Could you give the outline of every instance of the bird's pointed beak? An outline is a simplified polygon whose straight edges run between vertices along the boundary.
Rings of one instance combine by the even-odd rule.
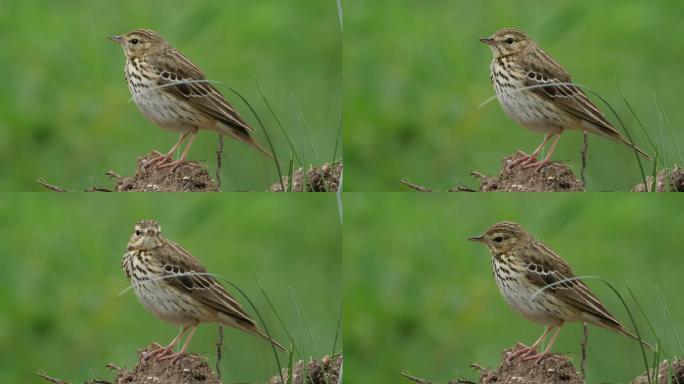
[[[120,44],[121,44],[123,39],[122,36],[108,36],[107,38]]]
[[[483,235],[480,235],[478,236],[469,237],[468,239],[469,241],[473,241],[483,243],[485,242],[485,239]]]
[[[491,38],[483,38],[479,39],[479,41],[488,45],[494,45],[494,39],[490,37]]]

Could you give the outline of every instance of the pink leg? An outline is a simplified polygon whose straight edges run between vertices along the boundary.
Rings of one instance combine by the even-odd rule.
[[[507,168],[509,169],[516,165],[520,163],[525,164],[535,161],[538,155],[544,147],[550,138],[556,134],[555,132],[550,134],[546,134],[542,143],[536,148],[532,154],[527,154],[521,151],[517,151],[521,156],[514,160],[508,163]]]
[[[165,163],[171,161],[173,157],[173,155],[183,142],[190,133],[182,133],[178,141],[171,149],[166,155],[162,154],[156,151],[152,151],[158,155],[152,159],[145,165],[146,167],[153,164],[160,163]]]
[[[524,357],[530,354],[535,353],[537,348],[541,342],[545,339],[548,334],[555,326],[547,326],[542,336],[537,339],[532,345],[528,347],[518,342],[518,344],[521,348],[511,353],[507,356],[506,361],[510,362],[516,357],[520,356]]]
[[[171,360],[171,363],[175,363],[182,355],[184,355],[187,348],[197,327],[197,325],[193,325],[190,329],[190,331],[187,338],[183,345],[183,346],[179,352],[175,353],[169,354],[158,359],[161,360]]]
[[[550,351],[552,346],[555,342],[557,336],[560,331],[560,325],[552,335],[548,345],[547,346],[543,352],[539,354],[528,356],[523,357],[522,359],[526,361],[527,360],[534,360],[537,362],[541,361],[543,358],[551,354]]]
[[[160,167],[171,167],[172,171],[179,167],[185,160],[192,144],[193,143],[196,136],[196,131],[190,134],[191,135],[189,140],[180,158],[180,159],[161,165]]]
[[[557,134],[556,138],[555,139],[552,143],[548,152],[544,160],[539,162],[526,164],[523,168],[530,168],[535,167],[537,171],[550,162],[550,159],[560,138],[560,134]]]
[[[167,347],[162,347],[155,343],[155,345],[159,347],[155,349],[144,354],[142,358],[143,361],[146,361],[151,358],[157,356],[163,356],[168,354],[172,352],[174,347],[180,340],[184,333],[188,330],[189,326],[183,326],[178,334]]]

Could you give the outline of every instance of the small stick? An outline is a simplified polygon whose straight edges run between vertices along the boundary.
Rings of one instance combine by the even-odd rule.
[[[587,166],[588,144],[588,133],[587,131],[583,131],[583,146],[581,152],[581,178],[582,184],[586,189],[586,170]]]
[[[55,192],[67,192],[69,191],[61,187],[47,183],[47,181],[41,177],[35,181],[44,187]]]
[[[415,190],[422,192],[433,192],[433,190],[429,188],[425,187],[415,184],[411,183],[408,179],[404,178],[400,180],[401,183]]]
[[[416,383],[423,384],[432,384],[432,382],[426,380],[421,378],[410,375],[408,371],[404,370],[399,374]]]
[[[588,328],[586,323],[583,323],[583,338],[581,344],[581,359],[580,369],[581,371],[582,377],[586,382],[586,359],[587,355],[588,337]]]
[[[60,379],[55,378],[47,375],[44,371],[40,370],[36,371],[37,375],[50,382],[58,384],[69,384],[69,383]]]
[[[216,343],[217,349],[216,371],[217,376],[220,382],[221,378],[221,371],[220,364],[222,357],[223,335],[223,325],[219,323],[218,328],[218,332],[219,336]]]
[[[219,134],[218,146],[216,151],[217,161],[216,176],[216,180],[218,184],[219,190],[221,187],[221,171],[223,160],[224,138],[223,134]],[[220,374],[219,377],[220,379]]]

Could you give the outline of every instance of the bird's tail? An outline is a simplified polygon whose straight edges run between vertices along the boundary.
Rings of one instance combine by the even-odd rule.
[[[614,330],[627,336],[641,343],[643,346],[651,351],[655,351],[655,348],[625,328],[620,323],[619,325],[610,327],[610,329]]]
[[[241,330],[254,335],[259,336],[273,344],[277,348],[283,352],[289,352],[286,348],[275,340],[271,338],[264,332],[257,327],[254,321],[248,318],[242,317],[238,317],[221,312],[218,315],[218,321],[223,324],[240,329]]]
[[[286,348],[278,342],[270,337],[262,331],[257,328],[256,327],[253,331],[256,335],[260,336],[271,343],[282,352],[288,352],[287,348]]]
[[[218,131],[221,134],[226,134],[232,137],[237,140],[247,144],[261,153],[270,159],[274,159],[273,153],[262,146],[250,135],[250,132],[242,127],[229,126],[229,125],[220,123]]]
[[[638,152],[641,156],[647,160],[651,160],[650,156],[644,151],[635,145],[634,145],[627,140],[623,137],[619,136],[614,139],[632,148]]]

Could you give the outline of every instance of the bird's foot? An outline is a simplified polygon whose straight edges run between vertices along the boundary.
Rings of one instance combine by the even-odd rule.
[[[143,353],[142,357],[142,361],[146,361],[153,358],[158,358],[163,357],[170,354],[173,354],[173,348],[169,346],[164,347],[156,343],[151,343],[155,348],[150,351]]]
[[[523,165],[523,168],[527,169],[528,168],[535,168],[535,171],[538,171],[551,162],[548,158],[544,160],[536,162],[529,162]]]
[[[536,354],[536,347],[528,347],[521,343],[516,343],[517,349],[509,353],[505,360],[509,363],[513,361],[517,357],[524,359],[528,356],[532,354]]]
[[[152,151],[153,157],[147,161],[143,164],[143,168],[147,168],[155,164],[163,164],[167,163],[172,162],[173,158],[172,154],[163,154],[155,150]]]
[[[164,163],[158,166],[158,168],[169,168],[172,172],[174,171],[180,166],[186,162],[186,160],[182,159],[178,159],[180,160],[176,160]]]
[[[537,363],[541,362],[544,358],[549,356],[550,354],[551,356],[551,352],[546,351],[541,353],[535,354],[529,354],[520,358],[523,361],[528,361],[532,360],[536,363]]]
[[[522,151],[518,150],[517,149],[516,153],[518,157],[509,161],[505,168],[508,170],[512,169],[516,165],[521,164],[524,168],[528,164],[537,160],[535,154],[528,154]]]
[[[175,363],[178,360],[184,355],[187,354],[183,351],[180,351],[180,352],[168,354],[157,359],[160,361],[170,360],[171,364]]]

